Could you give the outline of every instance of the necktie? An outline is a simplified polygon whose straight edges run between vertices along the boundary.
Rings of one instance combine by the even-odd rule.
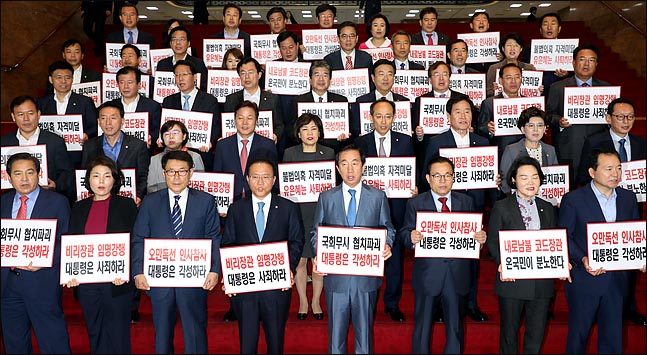
[[[323,97],[319,97],[319,101],[318,99],[319,102],[323,102]]]
[[[446,94],[442,94],[440,95],[438,96],[442,98],[446,97]]]
[[[590,85],[589,84],[585,82],[586,83],[582,83],[581,87],[589,87]]]
[[[352,70],[353,68],[352,57],[350,56],[346,56],[345,70]]]
[[[384,141],[386,137],[381,137],[379,138],[380,142],[379,147],[379,151],[378,156],[381,157],[386,157],[385,149],[384,148]]]
[[[462,74],[462,69],[457,69],[457,72],[460,74]]]
[[[175,200],[174,207],[173,205],[172,216],[171,214],[173,228],[174,230],[175,238],[180,238],[180,237],[182,230],[183,223],[182,222],[182,217],[181,210],[179,204],[179,200],[181,197],[180,195],[176,195],[175,197],[174,195]]]
[[[256,222],[256,228],[258,236],[259,242],[261,242],[263,237],[265,227],[264,222],[265,224],[265,218],[263,208],[265,203],[263,202],[258,202],[258,211],[256,215],[255,224]]]
[[[623,162],[627,162],[628,160],[627,152],[624,143],[625,145],[626,140],[627,139],[623,138],[619,140],[619,151],[620,161]]]
[[[351,194],[351,198],[349,203],[347,215],[347,220],[348,224],[350,227],[354,227],[356,220],[357,211],[355,195],[356,191],[353,189],[349,189],[349,193]]]
[[[183,110],[188,111],[190,110],[190,102],[189,104],[190,95],[186,94],[187,95],[183,95],[185,101],[182,108]]]
[[[247,147],[248,139],[244,139],[240,142],[242,142],[243,146],[241,150],[240,157],[240,158],[241,169],[244,175],[246,167],[246,166],[248,158],[248,151]]]
[[[400,69],[403,70],[405,69],[405,63],[401,63],[400,65]]]
[[[27,219],[27,208],[26,201],[28,200],[28,196],[22,195],[24,196],[20,196],[21,203],[19,209],[17,213],[16,219],[24,220]]]
[[[441,212],[450,212],[450,210],[448,206],[447,207],[447,202],[448,198],[446,197],[441,197],[437,199],[442,203]]]
[[[433,42],[432,34],[427,34],[428,39],[427,44],[427,45],[431,45],[435,44]]]
[[[128,35],[129,35],[127,42],[129,44],[133,44],[134,42],[133,33],[132,31],[128,31]]]

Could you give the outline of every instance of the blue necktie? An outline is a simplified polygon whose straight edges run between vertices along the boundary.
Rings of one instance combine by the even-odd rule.
[[[188,111],[190,110],[189,99],[190,99],[190,95],[186,94],[188,95],[183,95],[185,101],[183,105],[183,110]]]
[[[351,197],[348,208],[347,216],[347,220],[349,227],[353,227],[355,226],[357,211],[355,195],[356,191],[353,189],[349,189],[348,191],[351,195]]]
[[[128,35],[129,35],[127,42],[129,44],[133,44],[134,42],[133,33],[132,31],[128,31]]]
[[[581,87],[587,87],[591,86],[587,83],[586,82],[582,83]]]
[[[258,211],[256,215],[255,224],[256,222],[256,228],[258,236],[259,242],[261,242],[263,237],[265,226],[265,218],[263,208],[265,203],[263,202],[258,202]]]
[[[175,197],[174,195],[175,201],[174,206],[172,211],[171,220],[172,218],[172,223],[175,235],[175,238],[180,238],[180,235],[182,231],[182,225],[183,227],[181,210],[179,204],[179,200],[181,197],[180,195],[176,195]]]
[[[400,65],[400,69],[403,70],[405,69],[405,63],[401,63]]]
[[[627,152],[624,143],[625,145],[626,140],[627,139],[623,138],[619,140],[619,151],[620,161],[623,162],[627,162],[628,160]]]

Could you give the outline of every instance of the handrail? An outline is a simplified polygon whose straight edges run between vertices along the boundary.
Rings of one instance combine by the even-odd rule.
[[[599,1],[608,8],[624,21],[628,24],[641,35],[645,38],[647,38],[647,35],[638,27],[630,20],[625,17],[618,9],[604,1]]]
[[[54,28],[48,35],[35,46],[33,48],[29,53],[22,58],[15,64],[11,66],[10,65],[0,64],[0,69],[4,72],[9,72],[19,67],[30,57],[46,42],[58,31],[67,23],[72,19],[81,8],[79,7],[73,11]]]

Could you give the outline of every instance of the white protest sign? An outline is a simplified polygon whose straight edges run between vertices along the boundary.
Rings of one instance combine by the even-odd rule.
[[[249,53],[244,53],[244,39],[217,39],[205,38],[203,41],[203,59],[207,68],[221,68],[224,60],[224,53],[231,48],[238,48],[245,55],[249,55]]]
[[[393,61],[394,57],[393,50],[389,47],[385,47],[381,48],[376,48],[360,49],[371,55],[374,64],[377,60],[384,59],[391,61]]]
[[[189,187],[206,192],[214,196],[218,213],[222,214],[226,214],[231,203],[233,203],[234,177],[235,178],[234,174],[228,173],[194,172],[189,183]]]
[[[331,74],[331,79],[329,89],[330,92],[339,94],[348,98],[349,102],[355,102],[356,98],[369,92],[369,76],[368,69],[364,68],[359,69],[343,70],[333,70]]]
[[[297,63],[281,61],[267,61],[265,64],[265,90],[268,90],[277,95],[300,95],[310,91],[309,72],[311,63],[307,62],[297,62]]]
[[[103,88],[101,98],[103,103],[116,99],[121,99],[121,94],[118,85],[118,81],[115,73],[102,73],[102,78]],[[141,79],[140,86],[138,93],[145,97],[149,97],[149,91],[150,75],[141,75]]]
[[[384,258],[382,254],[385,248],[387,230],[383,229],[353,228],[319,226],[317,233],[317,270],[322,273],[327,274],[370,276],[382,277],[384,273]]]
[[[339,49],[338,37],[336,29],[302,29],[302,40],[307,52],[303,53],[304,60],[318,60],[323,59],[326,55]]]
[[[416,230],[420,231],[423,237],[421,241],[415,245],[414,257],[457,258],[462,258],[479,259],[480,245],[474,237],[474,234],[482,229],[482,213],[428,212],[417,212],[416,217]]]
[[[9,176],[6,168],[6,164],[10,156],[17,153],[28,153],[37,158],[40,162],[40,171],[38,184],[42,186],[48,186],[48,169],[47,158],[46,145],[32,145],[30,146],[5,146],[1,147],[1,154],[0,161],[2,178],[1,179],[1,189],[9,189],[13,188],[9,181]]]
[[[612,101],[620,96],[621,86],[597,86],[593,87],[564,87],[564,117],[567,118],[570,124],[607,124],[606,119],[605,120],[608,104]]]
[[[638,202],[646,202],[646,183],[645,179],[646,173],[646,159],[641,160],[636,160],[622,163],[622,181],[620,182],[620,186],[635,193]]]
[[[419,125],[423,127],[424,134],[437,134],[445,132],[450,128],[450,124],[446,110],[446,105],[449,98],[431,97],[420,97]]]
[[[297,117],[299,117],[305,113],[310,113],[318,116],[322,122],[324,130],[324,139],[335,139],[342,134],[349,135],[349,108],[347,102],[297,102]]]
[[[256,133],[270,139],[273,139],[273,112],[268,110],[259,111],[259,116],[256,123],[255,133]],[[235,122],[235,112],[221,112],[222,137],[225,138],[237,133]]]
[[[27,267],[31,262],[33,267],[52,267],[53,263],[57,223],[57,219],[27,219],[23,220],[15,219],[1,219],[0,247],[1,263],[2,267]]]
[[[189,148],[194,148],[198,149],[204,146],[208,147],[211,140],[211,127],[213,123],[213,113],[178,110],[162,108],[161,117],[161,124],[163,125],[166,121],[175,120],[184,123],[189,133],[189,139],[186,145]]]
[[[230,70],[218,69],[216,70],[208,70],[207,92],[217,98],[219,103],[224,103],[226,100],[226,96],[235,92],[243,89],[240,77],[235,70]]]
[[[646,265],[647,254],[646,245],[647,240],[646,235],[646,227],[644,219],[643,221],[632,221],[596,223],[587,223],[587,252],[590,266],[594,271],[602,267],[607,271],[640,269]]]
[[[121,169],[124,175],[124,180],[120,189],[118,195],[125,197],[131,198],[136,201],[137,196],[136,181],[136,176],[134,168],[129,168],[127,169]],[[85,181],[86,169],[75,169],[75,175],[76,195],[77,201],[78,201],[89,197],[93,195],[86,189],[85,185]]]
[[[396,110],[394,116],[392,127],[392,131],[402,133],[411,136],[412,134],[411,119],[411,106],[409,101],[396,101],[395,104]],[[359,103],[360,125],[360,135],[364,135],[374,130],[374,126],[370,116],[370,110],[371,102],[363,102]]]
[[[130,281],[130,233],[111,233],[105,234],[62,235],[61,244],[60,284],[65,284],[75,278],[81,284],[111,282],[119,277],[123,281]]]
[[[268,62],[281,58],[280,49],[276,39],[278,35],[276,34],[262,34],[260,35],[250,35],[250,39],[251,57],[255,58],[261,65],[265,64]]]
[[[538,70],[545,71],[554,71],[558,69],[562,69],[568,71],[573,71],[573,51],[579,45],[579,41],[578,37],[573,39],[533,39],[531,42],[531,46],[530,63],[534,65]]]
[[[320,193],[328,190],[336,185],[335,161],[322,161],[319,162],[282,163],[278,165],[278,172],[279,188],[281,196],[296,203],[317,202]]]
[[[545,110],[544,96],[538,97],[528,97],[506,98],[493,98],[493,116],[495,127],[494,136],[501,136],[518,135],[522,134],[521,130],[516,126],[521,112],[530,107],[536,107],[542,110]]]
[[[109,73],[115,73],[123,67],[121,60],[121,50],[125,43],[106,43],[106,54],[107,60],[106,65]],[[141,43],[132,43],[140,50],[141,58],[140,63],[138,69],[143,73],[148,73],[150,69],[150,45]]]
[[[549,229],[547,230],[499,230],[499,237],[500,259],[502,268],[501,277],[515,279],[538,279],[565,278],[569,276],[569,262],[567,234],[565,229]]]
[[[161,49],[152,49],[149,51],[151,58],[151,73],[154,77],[155,75],[157,66],[159,62],[160,61],[173,55],[173,50],[170,48],[163,48]]]
[[[522,72],[521,85],[518,92],[520,96],[533,97],[542,96],[542,92],[540,92],[539,88],[543,82],[543,72],[535,70],[523,70]],[[500,95],[503,91],[503,86],[498,84],[494,91],[494,95]],[[496,69],[495,78],[496,76],[498,82],[499,75],[500,69]]]
[[[222,277],[226,294],[235,294],[280,289],[291,288],[289,256],[287,242],[267,243],[230,247],[220,249],[222,270]]]
[[[72,115],[41,115],[38,124],[39,128],[56,134],[64,139],[68,151],[82,151],[82,145],[84,132],[83,127],[83,118],[81,114],[74,114]]]
[[[74,84],[73,83],[71,91],[77,94],[83,95],[88,97],[92,99],[96,107],[100,106],[102,102],[101,91],[101,81],[94,81],[90,82]]]
[[[421,96],[430,91],[428,75],[426,70],[399,70],[395,72],[394,80],[394,84],[392,87],[391,91],[406,97],[412,102],[414,102],[416,98]]]
[[[450,78],[450,89],[466,94],[473,102],[475,106],[480,106],[486,95],[486,89],[485,80],[486,74],[478,73],[471,73],[469,74],[452,74]]]
[[[149,132],[149,112],[145,111],[146,112],[128,112],[124,113],[124,122],[121,129],[124,133],[139,139],[147,143]],[[103,131],[99,125],[98,127],[98,134],[99,136],[103,134]]]
[[[362,182],[386,192],[387,198],[408,198],[412,197],[412,191],[416,186],[416,166],[415,157],[366,157],[366,161],[362,177]]]
[[[180,92],[175,83],[175,76],[174,72],[166,71],[156,71],[154,85],[154,89],[152,97],[154,100],[160,103],[163,103],[164,98],[168,96]],[[194,84],[196,88],[199,88],[199,84],[201,79],[201,73],[195,73],[195,80]]]
[[[411,45],[410,48],[409,60],[416,63],[421,65],[427,70],[434,62],[439,61],[446,62],[446,45]]]
[[[483,32],[479,33],[465,33],[457,34],[457,39],[462,39],[466,42],[468,49],[468,57],[465,63],[475,63],[498,62],[497,55],[499,48],[500,32]]]
[[[488,146],[484,147],[454,148],[439,148],[439,155],[451,159],[455,165],[453,190],[481,189],[490,188],[497,188],[496,181],[498,174],[498,147],[494,146]]]
[[[150,287],[202,287],[211,267],[212,239],[161,239],[145,238],[144,243],[144,251],[143,272]]]
[[[554,166],[542,166],[541,168],[545,178],[539,189],[538,196],[549,202],[554,206],[558,206],[560,204],[563,197],[570,189],[570,182],[568,165],[558,165]]]

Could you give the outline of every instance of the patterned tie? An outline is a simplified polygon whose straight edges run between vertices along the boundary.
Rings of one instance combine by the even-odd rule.
[[[190,110],[190,105],[189,100],[191,96],[188,94],[184,95],[183,96],[185,100],[185,101],[182,108],[183,110],[188,111]]]
[[[19,209],[17,213],[16,219],[23,220],[27,219],[27,208],[26,201],[28,200],[28,196],[24,195],[20,196],[21,203]]]
[[[352,56],[346,56],[345,70],[351,70],[353,69]]]
[[[462,74],[462,69],[457,69],[457,72],[460,74]]]
[[[323,102],[323,97],[319,97],[319,101],[318,99],[319,102]]]
[[[405,69],[405,63],[401,63],[400,65],[400,69],[403,70]]]
[[[428,38],[427,45],[431,45],[435,44],[433,42],[433,37],[432,39],[433,34],[426,34]]]
[[[379,138],[380,142],[379,147],[379,151],[378,156],[381,157],[386,157],[385,149],[384,148],[384,141],[386,137],[381,137]]]
[[[450,210],[448,206],[447,207],[447,202],[448,198],[446,197],[441,197],[437,199],[442,203],[441,212],[450,212]]]
[[[619,151],[620,161],[623,162],[627,162],[628,160],[627,152],[624,143],[625,145],[626,140],[627,139],[623,138],[619,140]]]
[[[265,203],[263,202],[258,202],[258,211],[256,215],[255,223],[259,241],[260,242],[262,241],[265,227],[265,218],[263,208]]]
[[[587,83],[586,82],[582,83],[581,87],[587,87],[591,86]]]
[[[179,239],[181,234],[183,225],[182,218],[181,210],[179,204],[179,200],[181,197],[180,195],[176,195],[175,197],[174,195],[175,201],[173,208],[171,217],[172,219],[172,223],[175,235],[176,236],[174,237]]]
[[[349,227],[354,227],[355,225],[357,212],[356,201],[355,196],[356,190],[352,189],[347,190],[351,195],[351,197],[348,208],[347,216],[347,220]]]
[[[127,42],[129,44],[133,44],[134,42],[133,33],[132,31],[128,31],[128,35],[129,35]]]

